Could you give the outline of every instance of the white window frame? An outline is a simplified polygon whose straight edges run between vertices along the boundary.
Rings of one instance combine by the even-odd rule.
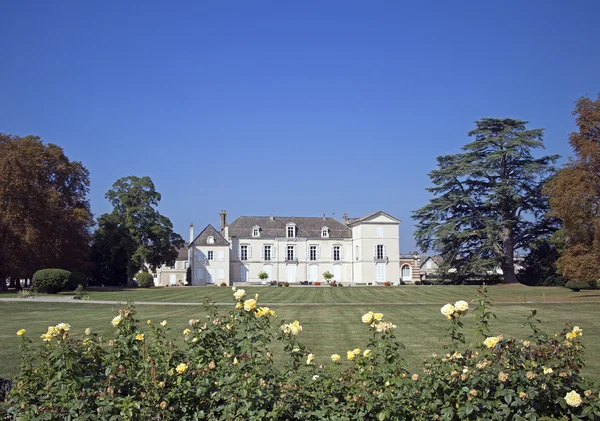
[[[240,256],[239,256],[241,261],[246,261],[248,260],[248,256],[249,246],[245,244],[244,245],[240,245]]]
[[[292,223],[288,223],[287,225],[286,223],[286,237],[289,238],[296,238],[296,224]]]
[[[266,261],[271,261],[272,259],[272,245],[268,244],[264,245],[263,246],[263,260]]]
[[[256,238],[260,237],[260,227],[258,226],[254,226],[252,229],[252,237]]]
[[[411,280],[412,278],[412,269],[410,265],[408,264],[403,264],[401,268],[401,279],[404,281]],[[406,278],[404,275],[404,269],[407,268],[408,270],[408,274]]]
[[[311,261],[317,261],[318,257],[318,246],[316,245],[309,245],[309,253],[308,260]],[[314,252],[314,259],[313,256],[313,250]]]
[[[321,230],[321,237],[324,238],[328,238],[329,236],[329,231],[328,227],[323,227]]]
[[[333,253],[332,251],[333,256],[332,256],[334,261],[341,261],[342,251],[341,252],[342,246],[338,245],[334,245],[333,248]]]
[[[291,261],[295,260],[296,256],[296,249],[295,245],[287,245],[286,248],[286,261]],[[290,259],[290,251],[292,256]]]
[[[207,250],[207,259],[208,261],[212,261],[216,260],[214,258],[214,252],[213,250],[209,250],[208,252]]]
[[[214,244],[215,242],[214,236],[209,236],[207,239],[207,244]]]

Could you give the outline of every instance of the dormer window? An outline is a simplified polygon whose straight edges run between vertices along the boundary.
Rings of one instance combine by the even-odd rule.
[[[210,244],[214,244],[215,242],[214,238],[213,236],[209,236],[207,239],[207,243]]]
[[[328,227],[323,227],[321,231],[321,237],[324,238],[328,238],[329,236],[329,231]]]
[[[286,230],[287,238],[295,238],[296,236],[296,226],[294,223],[290,223],[286,225]]]
[[[252,229],[252,237],[260,237],[260,227],[258,226],[254,226]]]

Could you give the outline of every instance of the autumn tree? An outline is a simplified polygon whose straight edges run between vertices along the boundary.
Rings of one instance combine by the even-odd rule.
[[[30,279],[35,271],[44,268],[59,268],[86,272],[88,267],[90,232],[93,222],[88,198],[89,186],[89,171],[79,162],[69,160],[62,148],[53,144],[44,144],[38,136],[22,137],[0,134],[0,289],[6,289],[5,279],[10,278],[19,287],[18,279]]]
[[[463,147],[463,153],[437,157],[438,168],[429,175],[434,186],[428,189],[434,196],[427,205],[413,213],[418,226],[415,235],[418,244],[424,252],[431,250],[442,255],[447,273],[458,283],[493,272],[497,268],[501,268],[504,283],[517,283],[514,258],[516,251],[528,249],[535,240],[549,235],[557,229],[557,221],[545,217],[548,210],[547,198],[542,194],[542,187],[553,170],[552,165],[558,156],[533,157],[532,150],[543,147],[542,129],[527,130],[524,120],[486,118],[476,122],[476,129],[467,134],[475,139]]]
[[[579,130],[569,135],[569,143],[573,148],[575,155],[553,178],[546,188],[546,192],[550,197],[552,215],[562,219],[567,248],[558,260],[558,268],[562,275],[571,280],[600,280],[600,94],[596,102],[584,96],[577,101],[573,112]]]
[[[106,198],[113,204],[113,211],[109,214],[102,215],[99,220],[101,230],[94,238],[94,250],[101,251],[107,258],[114,259],[113,263],[121,261],[123,255],[127,256],[125,270],[128,282],[146,265],[153,270],[162,264],[172,265],[178,254],[178,249],[185,244],[181,236],[173,231],[173,226],[170,219],[160,214],[156,208],[161,199],[161,195],[156,190],[150,177],[143,177],[129,176],[117,180],[106,194]],[[96,254],[96,267],[104,262],[98,260],[101,254]],[[110,269],[118,273],[124,268],[114,267]],[[118,244],[112,244],[112,250],[106,250],[111,247],[111,237],[115,242],[118,238]]]

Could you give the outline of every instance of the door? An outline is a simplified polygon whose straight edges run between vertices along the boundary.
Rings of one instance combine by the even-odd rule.
[[[309,278],[310,282],[314,282],[313,283],[318,281],[318,265],[310,265],[309,268]]]
[[[176,283],[176,274],[170,274],[169,279],[169,284],[171,285],[175,285]]]
[[[296,281],[296,265],[288,265],[287,268],[287,282],[291,283],[295,283]]]
[[[376,280],[379,282],[385,282],[386,280],[386,264],[384,263],[377,263],[376,266]]]
[[[248,276],[248,269],[245,265],[241,265],[240,270],[240,281],[243,282],[247,282]]]
[[[341,281],[341,265],[334,265],[333,268],[334,281],[339,282]]]
[[[411,281],[412,274],[411,273],[411,269],[409,265],[403,265],[402,268],[401,272],[402,276],[402,280],[406,282],[407,281]]]

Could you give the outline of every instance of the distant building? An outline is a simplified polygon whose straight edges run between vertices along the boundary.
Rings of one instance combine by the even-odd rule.
[[[192,272],[192,285],[226,284],[260,283],[258,272],[265,272],[268,276],[267,282],[271,281],[288,282],[292,284],[325,282],[323,275],[326,271],[332,273],[334,281],[351,284],[382,284],[386,282],[398,284],[400,280],[399,251],[399,220],[381,210],[359,218],[350,218],[344,213],[343,222],[327,217],[240,216],[228,225],[225,211],[221,211],[219,232],[209,224],[197,237],[193,238],[193,225],[190,226],[190,265]]]
[[[408,254],[401,254],[399,259],[400,273],[401,279],[403,283],[409,284],[413,284],[418,281],[420,281],[420,262],[421,256],[417,253],[410,253]]]
[[[154,286],[166,286],[185,285],[186,277],[186,272],[188,265],[188,245],[181,247],[178,251],[178,255],[173,266],[169,266],[163,265],[157,268],[152,274],[154,278]]]

